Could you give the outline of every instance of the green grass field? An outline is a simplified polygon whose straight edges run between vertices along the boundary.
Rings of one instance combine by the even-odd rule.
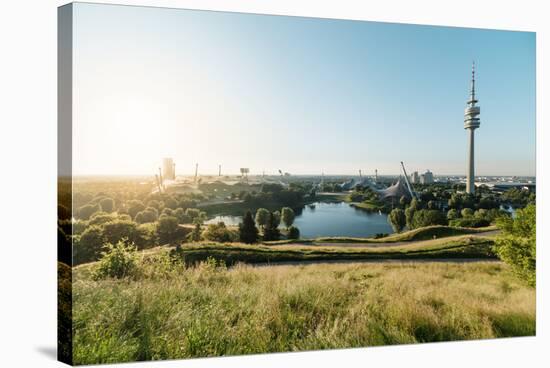
[[[140,261],[139,274],[131,279],[108,279],[97,281],[90,276],[95,264],[76,267],[74,271],[73,306],[74,360],[76,364],[88,364],[156,359],[166,359],[369,346],[531,335],[535,334],[535,290],[524,286],[501,262],[451,263],[362,263],[256,267],[241,265],[232,268],[216,267],[212,261],[186,268],[182,263],[170,264],[165,252],[151,251]]]

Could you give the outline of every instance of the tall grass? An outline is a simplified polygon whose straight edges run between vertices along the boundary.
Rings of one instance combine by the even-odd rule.
[[[159,254],[140,266],[141,272],[137,278],[120,280],[111,279],[96,281],[91,277],[93,266],[78,268],[74,276],[74,360],[76,364],[86,364],[156,359],[165,359],[366,346],[531,335],[535,334],[535,291],[522,285],[511,273],[508,267],[500,263],[472,263],[460,264],[438,263],[346,264],[258,267],[239,265],[229,269],[217,266],[214,261],[205,262],[191,268],[167,263],[165,254]]]

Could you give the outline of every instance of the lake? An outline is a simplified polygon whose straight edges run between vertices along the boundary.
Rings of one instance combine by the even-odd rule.
[[[387,214],[370,213],[363,210],[357,209],[344,202],[329,203],[327,202],[318,202],[311,205],[305,206],[301,213],[297,214],[295,220],[294,225],[299,228],[300,232],[302,238],[310,238],[328,236],[365,237],[373,236],[379,233],[394,233],[387,220]],[[242,216],[217,216],[206,223],[214,223],[222,221],[227,225],[238,225],[242,220]]]

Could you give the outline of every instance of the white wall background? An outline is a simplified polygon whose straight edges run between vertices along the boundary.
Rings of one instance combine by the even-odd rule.
[[[0,287],[0,367],[52,367],[62,365],[55,361],[56,331],[56,88],[56,7],[65,3],[57,0],[13,0],[0,2]],[[548,173],[544,166],[549,151],[542,143],[550,141],[544,122],[548,122],[550,94],[550,30],[544,1],[400,0],[369,1],[353,0],[326,1],[316,0],[145,0],[127,1],[98,1],[99,2],[321,17],[537,31],[537,121],[538,243],[539,265],[537,295],[538,307],[537,337],[345,350],[177,361],[141,364],[141,366],[170,367],[256,367],[307,366],[320,367],[363,366],[454,367],[547,367],[548,356],[544,348],[550,344],[548,288],[550,272],[543,270],[550,262],[548,246],[549,232],[544,226],[548,218],[547,202],[544,190]]]

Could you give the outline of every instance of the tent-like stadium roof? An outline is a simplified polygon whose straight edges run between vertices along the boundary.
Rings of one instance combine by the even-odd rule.
[[[411,196],[408,190],[403,178],[400,176],[397,182],[385,189],[377,191],[381,199],[386,199],[394,197],[399,198],[403,196],[410,198]]]

